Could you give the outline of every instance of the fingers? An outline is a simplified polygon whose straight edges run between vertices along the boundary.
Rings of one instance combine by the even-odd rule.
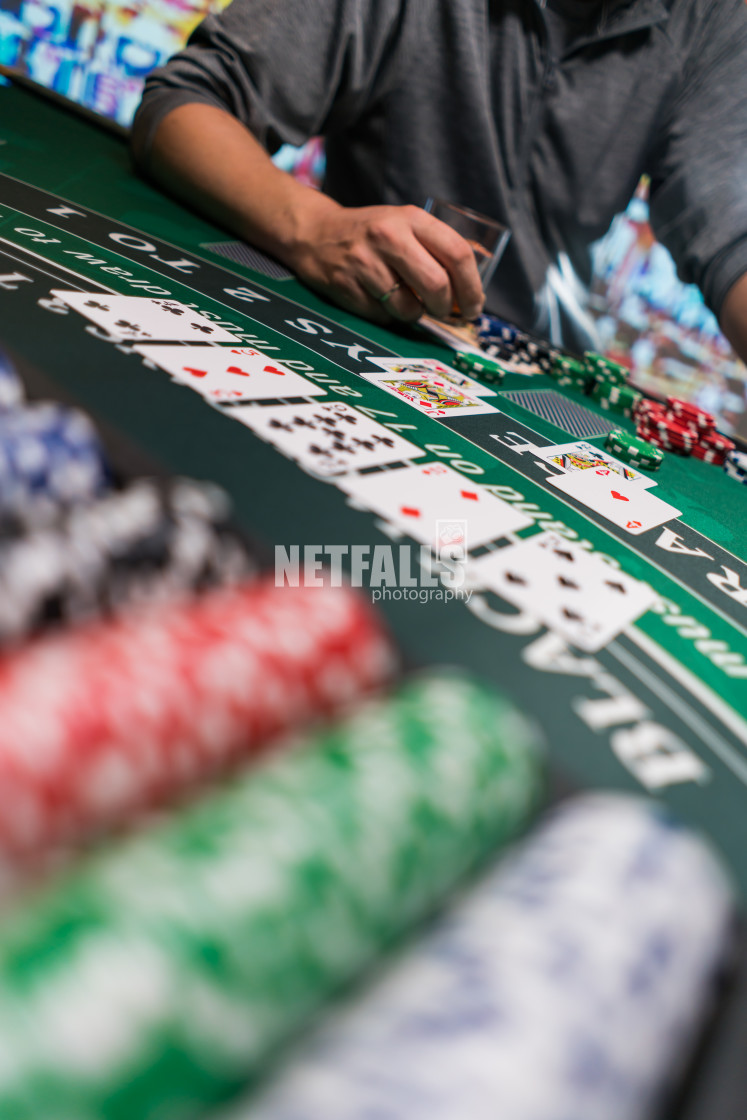
[[[421,300],[426,311],[439,318],[447,318],[456,308],[466,318],[474,318],[482,309],[484,297],[473,251],[467,242],[447,225],[416,207],[407,206],[396,208],[375,208],[378,212],[369,222],[367,233],[369,242],[375,251]]]
[[[448,225],[422,210],[414,207],[413,228],[415,235],[425,248],[442,266],[449,274],[454,302],[465,319],[473,319],[480,313],[484,305],[484,292],[476,261],[475,252],[465,239]]]

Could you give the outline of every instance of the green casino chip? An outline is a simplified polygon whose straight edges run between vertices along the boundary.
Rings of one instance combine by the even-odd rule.
[[[622,429],[614,429],[606,436],[605,447],[610,451],[631,465],[637,468],[655,470],[660,466],[664,458],[663,453],[647,441]]]
[[[613,381],[618,384],[623,384],[628,380],[630,372],[627,368],[595,352],[587,351],[584,355],[584,361],[587,368],[594,374],[601,374],[608,379]]]
[[[144,832],[103,851],[4,920],[0,937],[0,1115],[18,1120],[190,1120],[259,1073],[274,1047],[296,1032],[330,996],[363,970],[389,945],[432,911],[479,861],[514,837],[528,820],[540,797],[542,768],[535,730],[508,701],[460,674],[440,672],[416,678],[391,699],[369,703],[343,724],[290,748]]]
[[[464,373],[477,376],[482,380],[492,384],[499,384],[503,382],[506,371],[500,363],[494,359],[481,355],[465,352],[457,352],[452,359],[454,365]]]

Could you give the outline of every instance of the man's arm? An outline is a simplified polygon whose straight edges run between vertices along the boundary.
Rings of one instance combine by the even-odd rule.
[[[472,249],[456,232],[419,208],[383,206],[344,208],[323,194],[301,184],[275,166],[265,150],[244,125],[229,113],[211,105],[197,102],[177,106],[161,120],[151,146],[149,169],[156,180],[177,196],[289,266],[303,281],[349,310],[383,323],[393,318],[412,321],[425,310],[438,317],[446,317],[456,304],[466,318],[474,318],[483,306],[483,293]],[[397,284],[402,285],[383,305],[379,299]]]
[[[747,363],[747,274],[743,274],[729,290],[722,305],[720,323],[722,331],[742,360]]]

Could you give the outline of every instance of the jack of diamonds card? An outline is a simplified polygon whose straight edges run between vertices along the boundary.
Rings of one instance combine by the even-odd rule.
[[[386,391],[411,405],[419,412],[434,418],[449,417],[462,414],[477,415],[499,411],[478,397],[473,396],[446,380],[432,374],[408,375],[383,373],[379,374],[365,372],[360,375],[371,383],[379,386]]]
[[[429,545],[441,556],[447,546],[450,554],[464,556],[469,549],[518,531],[534,523],[525,515],[444,463],[429,463],[388,471],[343,478],[338,483],[339,487],[364,506],[398,527],[416,540]]]
[[[598,556],[570,543],[554,531],[545,531],[498,549],[470,563],[470,574],[503,598],[532,615],[577,648],[593,653],[603,648],[656,602],[657,596],[650,586],[613,567]]]
[[[425,452],[380,424],[370,419],[346,403],[332,401],[321,403],[260,407],[241,404],[226,410],[224,414],[242,423],[287,456],[297,461],[303,467],[320,475],[332,475],[422,457]]]
[[[75,291],[55,290],[51,294],[120,341],[177,341],[228,342],[241,344],[241,339],[220,327],[204,316],[176,300],[134,296],[111,295],[107,293],[88,293]]]
[[[170,374],[174,380],[193,389],[205,398],[220,402],[245,401],[326,395],[326,390],[254,348],[200,347],[157,345],[145,345],[132,348]]]

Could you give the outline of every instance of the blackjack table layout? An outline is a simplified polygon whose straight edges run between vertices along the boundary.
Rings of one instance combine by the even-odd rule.
[[[98,428],[120,475],[184,476],[217,484],[230,496],[235,524],[253,541],[265,564],[289,582],[317,579],[323,568],[357,584],[384,618],[408,668],[454,665],[505,694],[538,727],[549,756],[548,800],[583,790],[624,791],[654,798],[713,842],[735,884],[741,910],[747,897],[747,487],[717,464],[667,452],[659,470],[611,477],[613,499],[578,488],[580,472],[546,450],[584,440],[601,453],[612,427],[634,431],[630,418],[610,412],[603,401],[539,372],[507,372],[499,384],[486,382],[460,402],[453,383],[425,398],[400,391],[414,368],[396,370],[396,358],[453,367],[453,352],[423,328],[385,329],[354,317],[321,299],[277,265],[176,203],[134,174],[124,140],[25,89],[10,86],[0,89],[0,341],[33,398],[53,398],[84,410]],[[742,1049],[747,1039],[747,987],[742,949],[665,1115],[685,1120],[745,1117],[747,1085]],[[583,572],[581,605],[573,611],[573,587],[549,594],[546,581],[562,563],[561,552]]]

